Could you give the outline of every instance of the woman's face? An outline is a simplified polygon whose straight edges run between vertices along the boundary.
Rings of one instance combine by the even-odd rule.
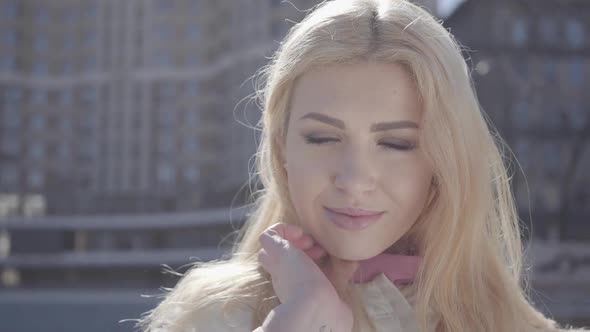
[[[342,259],[359,260],[370,258],[384,251],[402,237],[416,221],[427,200],[432,177],[432,171],[418,145],[418,137],[421,115],[421,107],[418,94],[410,76],[401,65],[364,62],[357,64],[335,65],[307,72],[298,79],[293,92],[286,142],[283,148],[290,194],[300,225],[318,241],[329,253]],[[354,208],[380,212],[376,221],[361,229],[341,228],[332,220],[339,219],[353,220],[330,212],[327,208],[333,209]]]

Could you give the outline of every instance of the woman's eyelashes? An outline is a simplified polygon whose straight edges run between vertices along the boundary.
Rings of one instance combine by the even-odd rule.
[[[392,149],[396,150],[405,151],[413,150],[416,146],[416,144],[408,141],[402,140],[397,140],[393,141],[389,140],[383,140],[377,143],[380,146],[382,146],[387,149]],[[320,137],[312,135],[302,135],[306,143],[311,144],[319,145],[327,143],[338,142],[340,141],[340,139],[331,137]]]

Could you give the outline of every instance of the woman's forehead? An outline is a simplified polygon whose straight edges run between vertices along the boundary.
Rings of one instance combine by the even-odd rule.
[[[365,116],[391,116],[416,120],[420,117],[421,110],[420,99],[412,78],[403,66],[396,64],[369,63],[347,64],[328,66],[310,71],[302,75],[296,82],[293,93],[291,105],[291,117],[297,119],[309,112],[318,112],[333,115],[347,116],[349,115],[356,116],[361,114]]]

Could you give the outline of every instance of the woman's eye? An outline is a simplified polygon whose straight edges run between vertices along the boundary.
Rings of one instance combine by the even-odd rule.
[[[334,138],[319,137],[309,136],[304,136],[306,143],[313,144],[322,144],[324,143],[338,141],[338,139]]]
[[[403,141],[398,142],[380,142],[377,144],[384,147],[387,149],[392,149],[402,151],[409,151],[415,149],[415,144],[409,142]],[[316,144],[318,145],[331,142],[337,142],[340,140],[336,138],[326,137],[304,136],[306,143],[311,144]]]
[[[409,151],[414,149],[416,145],[410,142],[401,142],[397,143],[389,142],[380,142],[379,145],[383,146],[388,149],[393,149],[403,151]]]

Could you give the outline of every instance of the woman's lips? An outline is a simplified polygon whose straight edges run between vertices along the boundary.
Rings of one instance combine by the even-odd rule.
[[[368,214],[367,210],[360,210],[356,209],[353,211],[359,214],[357,215],[350,215],[340,212],[344,210],[342,209],[333,209],[325,207],[324,208],[325,213],[328,219],[334,223],[338,227],[348,230],[360,230],[365,228],[379,220],[384,213],[385,212],[376,212],[372,211],[372,214]],[[346,211],[352,211],[349,209],[344,209]]]

